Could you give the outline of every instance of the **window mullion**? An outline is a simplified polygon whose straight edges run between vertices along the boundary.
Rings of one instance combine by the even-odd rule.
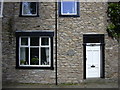
[[[28,42],[29,54],[29,66],[30,64],[30,37],[28,37]]]
[[[19,43],[20,41],[19,46],[19,66],[20,64],[20,56],[21,52],[20,54],[21,42],[21,37],[19,37]]]
[[[51,65],[51,40],[49,36],[49,65]]]
[[[45,45],[40,46],[44,48],[49,48],[51,46],[47,45],[48,46]]]
[[[41,65],[41,37],[39,37],[39,65]]]
[[[23,5],[23,1],[22,4],[22,12],[21,10],[23,16],[23,9],[24,11]]]
[[[61,1],[61,12],[63,15],[63,1]]]
[[[75,14],[77,14],[77,2],[75,0]]]
[[[19,37],[19,43],[20,41],[19,46],[20,48],[21,46],[21,37]]]

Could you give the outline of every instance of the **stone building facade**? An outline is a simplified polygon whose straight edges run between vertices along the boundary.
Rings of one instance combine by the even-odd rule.
[[[3,5],[3,2],[0,2],[0,67],[2,67],[2,13],[3,7],[2,9]],[[0,90],[2,87],[2,68],[0,68],[0,88],[1,86]]]
[[[100,42],[100,56],[102,61],[99,62],[101,62],[100,67],[101,67],[100,72],[101,72],[99,78],[110,79],[117,79],[118,77],[118,44],[117,40],[114,39],[114,40],[109,37],[106,31],[107,23],[107,3],[101,2],[80,2],[79,5],[79,16],[77,17],[65,17],[59,16],[59,9],[58,7],[57,19],[56,16],[56,11],[55,2],[38,2],[39,7],[38,8],[38,12],[39,16],[37,17],[25,17],[27,16],[21,17],[20,14],[20,2],[16,3],[17,2],[5,2],[4,5],[3,15],[2,26],[2,73],[2,79],[3,83],[11,83],[9,82],[18,83],[55,83],[56,77],[56,61],[56,55],[55,50],[57,49],[57,71],[58,83],[79,83],[87,79],[86,72],[87,71],[86,66],[87,61],[85,56],[89,53],[87,53],[87,46],[90,42],[94,46],[93,44],[97,43],[99,45]],[[32,69],[28,68],[27,69],[21,68],[16,68],[17,56],[17,40],[16,38],[18,34],[15,33],[20,32],[28,32],[35,32],[39,33],[40,32],[52,32],[54,33],[53,40],[53,59],[52,64],[53,62],[53,68],[51,69],[37,68]],[[55,40],[56,22],[56,18],[57,20],[57,48],[56,47]],[[59,7],[59,5],[56,6]]]

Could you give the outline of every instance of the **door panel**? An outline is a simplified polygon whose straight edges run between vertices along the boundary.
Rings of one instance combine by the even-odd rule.
[[[86,46],[86,78],[93,78],[100,77],[100,46],[99,45],[95,45],[93,46]]]

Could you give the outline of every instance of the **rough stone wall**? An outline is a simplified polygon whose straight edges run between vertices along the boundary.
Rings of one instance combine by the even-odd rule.
[[[2,17],[0,17],[0,89],[2,89]]]
[[[47,3],[43,2],[45,3],[39,3],[39,17],[19,17],[20,7],[20,3],[4,3],[4,9],[3,26],[3,47],[2,51],[3,55],[3,79],[2,77],[3,83],[9,82],[8,83],[12,82],[27,83],[55,83],[55,68],[54,70],[50,70],[34,69],[16,69],[16,42],[15,31],[20,30],[55,30],[55,3]]]
[[[2,47],[3,45],[2,50],[2,55],[3,53],[2,60],[2,71],[3,69],[2,73],[3,77],[2,78],[3,83],[4,81],[9,82],[12,78],[11,79],[11,74],[15,75],[13,73],[15,69],[12,67],[15,67],[15,53],[14,55],[15,51],[15,44],[13,44],[13,35],[11,35],[11,33],[12,29],[10,29],[11,27],[9,18],[12,17],[13,17],[13,5],[14,4],[10,3],[5,4],[4,2],[4,7],[7,7],[5,8],[4,8],[3,15],[2,28],[3,26],[2,31]]]
[[[106,43],[105,48],[105,77],[108,78],[114,79],[118,79],[118,69],[119,71],[118,67],[118,63],[119,57],[118,59],[119,51],[118,53],[119,49],[118,51],[119,46],[117,40],[114,40],[106,35],[105,40],[105,45]]]
[[[118,68],[118,64],[117,66],[118,60],[118,45],[117,41],[112,39],[107,36],[106,27],[107,24],[106,19],[106,14],[107,4],[105,3],[89,3],[81,2],[80,5],[80,17],[59,17],[58,15],[58,42],[57,54],[58,62],[58,83],[77,83],[82,82],[83,78],[83,34],[93,33],[100,34],[105,34],[105,78],[117,78],[118,72],[117,74]],[[20,3],[4,3],[4,7],[3,28],[3,32],[2,30],[3,40],[2,44],[3,46],[2,50],[3,56],[3,68],[2,66],[3,72],[3,82],[8,82],[8,83],[12,82],[27,83],[55,83],[55,69],[53,70],[46,70],[34,69],[30,70],[30,69],[26,70],[20,69],[15,69],[16,63],[16,40],[15,35],[14,35],[16,30],[55,30],[55,3],[47,3],[43,2],[45,3],[39,3],[39,17],[19,17]],[[55,62],[54,64],[54,69],[55,67]],[[54,50],[55,52],[55,48],[54,46]]]
[[[43,2],[39,3],[39,10],[38,8],[39,13],[39,17],[19,17],[19,14],[20,10],[19,12],[20,3],[17,3],[14,5],[15,9],[14,13],[14,17],[15,27],[14,25],[15,30],[54,30],[55,28],[55,3],[46,3],[44,2],[42,3]]]
[[[105,78],[117,78],[118,72],[118,45],[117,41],[113,40],[109,37],[108,36],[106,31],[107,21],[107,13],[106,15],[107,7],[107,3],[99,3],[101,2],[95,3],[89,3],[81,2],[80,5],[80,17],[59,17],[58,22],[58,63],[58,75],[59,79],[58,82],[61,83],[66,83],[64,82],[73,83],[77,83],[82,81],[83,79],[83,40],[83,34],[104,34],[105,36]]]

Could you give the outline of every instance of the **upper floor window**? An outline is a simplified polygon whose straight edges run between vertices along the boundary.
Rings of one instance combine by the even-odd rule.
[[[22,2],[21,5],[20,16],[38,16],[38,3],[36,2]]]
[[[17,47],[16,51],[17,55],[16,54],[17,58],[17,68],[36,68],[49,69],[53,69],[53,32],[42,32],[38,31],[40,32],[36,31],[37,32],[31,31],[33,32],[18,32],[16,33],[17,41],[16,40],[17,44],[16,47]]]
[[[0,17],[2,17],[3,7],[3,0],[0,0]]]
[[[59,15],[62,16],[79,16],[79,4],[78,6],[79,3],[78,2],[73,0],[74,1],[70,1],[62,0],[61,1],[59,5]]]

